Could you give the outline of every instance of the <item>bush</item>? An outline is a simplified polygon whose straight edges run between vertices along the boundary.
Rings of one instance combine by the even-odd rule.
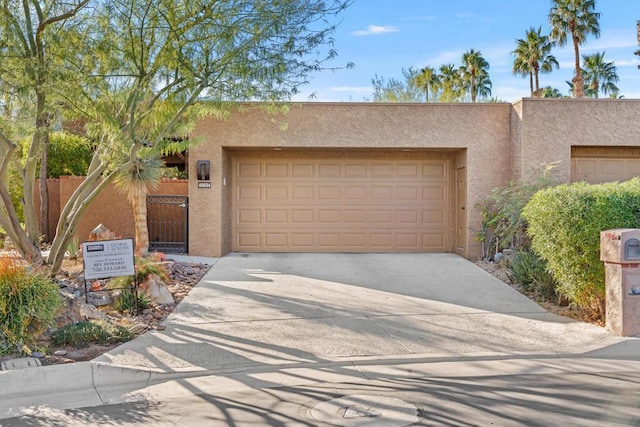
[[[55,315],[61,306],[62,300],[60,294],[59,287],[49,279],[27,270],[27,268],[16,264],[10,260],[0,258],[0,343],[6,352],[16,351],[21,352],[27,351],[34,342],[49,326],[53,325]]]
[[[640,224],[640,180],[636,178],[624,183],[612,183],[593,185],[582,183],[565,184],[537,192],[522,212],[528,223],[528,232],[532,239],[532,249],[544,259],[558,282],[560,292],[582,307],[596,311],[602,316],[604,315],[605,282],[604,267],[599,255],[600,239],[600,231],[617,228],[637,228]]]
[[[511,261],[509,265],[511,271],[510,276],[512,281],[519,284],[526,293],[533,295],[536,299],[546,301],[555,301],[557,298],[557,292],[558,284],[551,273],[548,270],[546,261],[530,250],[524,250],[518,251]]]
[[[49,178],[57,178],[63,175],[81,176],[86,175],[93,155],[93,151],[91,141],[84,137],[61,132],[55,132],[50,135],[50,139],[48,155],[48,164],[47,172]]]
[[[482,243],[483,259],[492,259],[497,252],[505,248],[524,249],[528,248],[529,243],[526,234],[526,222],[521,214],[524,207],[535,193],[541,189],[557,184],[552,175],[553,165],[548,165],[542,175],[528,182],[520,184],[511,181],[507,186],[493,190],[491,196],[487,197],[477,207],[481,210],[482,222],[482,227],[475,238]]]
[[[131,287],[125,287],[118,293],[114,299],[113,306],[115,309],[122,313],[137,314],[136,311],[136,293]],[[137,294],[137,307],[139,311],[149,307],[150,301],[148,297],[142,292],[138,291]]]
[[[90,344],[110,344],[129,341],[134,338],[134,333],[129,329],[123,326],[117,325],[102,321],[95,322],[81,322],[72,325],[68,325],[55,331],[52,335],[51,344],[57,346],[71,345],[77,348],[87,347]]]

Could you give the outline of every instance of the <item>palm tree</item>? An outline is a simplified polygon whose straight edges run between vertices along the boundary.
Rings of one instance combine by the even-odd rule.
[[[451,102],[458,101],[462,94],[462,80],[458,69],[452,64],[444,64],[439,68],[440,84],[441,89],[440,100],[443,102]]]
[[[432,97],[436,94],[439,88],[440,83],[440,79],[438,74],[436,70],[431,67],[427,66],[422,68],[419,73],[416,77],[416,85],[424,90],[426,102],[429,102],[429,89],[433,90],[432,91]]]
[[[476,78],[475,87],[476,85],[476,92],[478,96],[483,99],[486,99],[490,97],[492,92],[491,90],[492,86],[492,83],[487,72],[481,72]]]
[[[524,76],[529,75],[529,80],[531,93],[531,97],[540,97],[539,72],[546,73],[550,72],[555,68],[559,68],[559,64],[555,57],[549,53],[553,47],[548,36],[541,34],[541,26],[537,30],[532,27],[526,33],[525,39],[516,39],[516,49],[511,53],[515,55],[513,67],[513,73]],[[535,90],[534,87],[534,78],[535,80]]]
[[[480,74],[485,74],[484,79],[485,87],[488,81],[489,87],[491,83],[488,74],[489,64],[479,51],[472,49],[464,53],[462,57],[462,62],[461,73],[463,80],[463,84],[470,94],[471,102],[475,103],[477,95],[477,85],[476,80]]]
[[[604,62],[604,52],[588,55],[583,55],[584,67],[582,74],[588,89],[590,89],[596,99],[601,89],[604,95],[609,94],[618,93],[619,89],[615,84],[619,79],[616,67],[613,62]]]
[[[543,87],[540,92],[542,98],[562,98],[563,96],[557,88],[554,88],[550,86]]]
[[[574,96],[580,98],[584,96],[584,85],[581,72],[579,46],[583,44],[589,34],[593,34],[597,38],[600,34],[599,23],[600,13],[595,12],[595,0],[552,0],[552,7],[549,16],[549,20],[551,27],[551,41],[557,41],[559,46],[564,46],[567,42],[568,35],[570,36],[573,44],[575,57],[575,75],[573,81]]]
[[[158,156],[151,154],[145,155],[143,154],[133,163],[130,169],[117,176],[115,181],[121,191],[126,193],[133,209],[135,237],[135,251],[137,256],[144,257],[148,254],[149,236],[147,222],[147,211],[146,198],[149,189],[156,188],[163,174],[164,163]]]

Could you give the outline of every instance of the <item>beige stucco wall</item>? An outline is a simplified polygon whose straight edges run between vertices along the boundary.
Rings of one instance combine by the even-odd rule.
[[[233,113],[229,119],[223,121],[215,119],[202,120],[197,125],[193,135],[203,141],[190,152],[190,170],[195,170],[196,160],[211,160],[212,189],[199,189],[194,176],[190,183],[190,253],[194,255],[220,256],[230,249],[229,221],[230,215],[230,160],[235,148],[279,148],[281,153],[296,148],[344,150],[353,149],[367,150],[388,149],[442,150],[447,151],[466,149],[468,207],[467,211],[469,231],[467,240],[468,256],[478,256],[479,246],[473,237],[480,224],[479,213],[473,207],[495,187],[507,183],[510,177],[510,123],[512,106],[508,104],[433,104],[312,103],[293,106],[287,115],[272,116],[256,109]]]
[[[196,160],[211,160],[212,189],[199,189],[194,176],[190,181],[190,253],[197,255],[220,256],[231,249],[231,162],[235,151],[242,149],[280,150],[274,155],[281,155],[289,150],[369,150],[428,150],[451,153],[456,168],[467,165],[467,219],[468,233],[465,256],[472,258],[479,256],[480,247],[474,236],[480,225],[480,216],[476,205],[495,188],[513,180],[518,181],[530,179],[541,172],[547,163],[555,163],[557,179],[570,182],[571,156],[596,146],[600,155],[608,151],[620,153],[619,147],[640,147],[640,100],[586,99],[536,99],[526,98],[512,104],[391,104],[369,103],[311,103],[292,106],[288,114],[275,116],[252,108],[233,113],[228,120],[204,119],[197,124],[193,135],[202,139],[201,143],[190,151],[190,170],[195,170]]]
[[[556,173],[559,180],[563,182],[569,182],[571,174],[571,149],[578,146],[587,147],[593,146],[610,147],[628,147],[640,145],[640,100],[612,99],[524,99],[514,104],[514,115],[520,116],[521,128],[519,132],[512,131],[514,154],[514,177],[529,179],[539,174],[547,163],[557,162]]]

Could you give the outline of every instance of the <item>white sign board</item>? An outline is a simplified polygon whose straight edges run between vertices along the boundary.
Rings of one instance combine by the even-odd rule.
[[[85,280],[106,278],[122,276],[135,275],[134,250],[133,239],[123,239],[119,240],[113,240],[82,242],[82,254]]]

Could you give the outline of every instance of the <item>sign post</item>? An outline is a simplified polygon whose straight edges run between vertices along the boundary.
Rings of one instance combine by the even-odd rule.
[[[134,289],[136,309],[136,314],[138,311],[138,299],[137,290],[138,286],[135,268],[133,238],[125,239],[82,242],[82,253],[85,284],[85,296],[88,303],[86,280],[109,278],[123,276],[134,276]]]

